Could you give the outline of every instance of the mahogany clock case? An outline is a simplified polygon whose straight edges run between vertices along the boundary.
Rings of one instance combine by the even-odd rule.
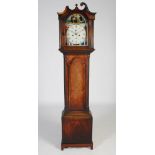
[[[59,49],[64,55],[64,73],[65,107],[62,113],[62,137],[61,148],[62,150],[67,147],[89,147],[93,149],[92,135],[93,119],[92,115],[89,109],[89,61],[90,53],[94,51],[94,22],[96,13],[90,12],[86,4],[82,2],[80,5],[85,7],[83,9],[79,9],[77,3],[75,9],[71,10],[67,5],[63,12],[58,13],[59,25]],[[79,45],[81,46],[74,45],[66,46],[66,32],[69,30],[66,27],[66,21],[70,16],[75,14],[79,14],[79,16],[83,16],[88,24],[88,29],[87,34],[88,39],[87,42],[88,42],[87,46]]]

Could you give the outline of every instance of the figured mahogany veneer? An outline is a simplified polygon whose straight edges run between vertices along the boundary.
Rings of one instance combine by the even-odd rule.
[[[89,89],[88,91],[89,79],[89,74],[88,76],[89,70],[89,55],[66,55],[64,56],[65,76],[65,106],[66,110],[77,110],[75,111],[82,110],[88,110],[88,95]]]
[[[81,11],[77,6],[72,10],[67,6],[63,12],[58,13],[59,21],[59,45],[60,43],[59,49],[64,55],[64,80],[65,102],[65,107],[62,113],[62,136],[61,149],[69,147],[89,147],[93,150],[92,133],[92,124],[93,120],[91,112],[89,110],[89,63],[90,53],[94,51],[94,25],[95,13],[89,11],[88,7],[85,3],[81,3],[81,6],[85,6]],[[66,32],[65,25],[66,20],[70,15],[75,13],[79,13],[87,20],[88,26],[88,46],[66,46],[65,43]]]

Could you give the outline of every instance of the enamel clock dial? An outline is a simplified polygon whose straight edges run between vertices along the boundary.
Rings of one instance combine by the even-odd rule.
[[[74,14],[70,16],[69,16],[66,21],[66,30],[67,28],[66,37],[66,45],[69,46],[86,46],[87,44],[87,24],[85,19],[82,15],[78,14]]]

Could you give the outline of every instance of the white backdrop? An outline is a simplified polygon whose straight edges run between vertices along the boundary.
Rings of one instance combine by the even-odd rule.
[[[49,103],[50,106],[43,106],[46,102],[39,106],[39,122],[37,117],[38,99],[38,73],[37,75],[38,68],[37,64],[38,54],[38,42],[37,13],[38,5],[36,0],[18,1],[20,0],[1,1],[0,10],[1,21],[0,38],[1,43],[0,50],[0,69],[1,73],[0,80],[0,120],[1,124],[0,141],[1,146],[0,154],[5,155],[11,154],[22,155],[38,155],[38,147],[37,142],[38,138],[37,125],[39,123],[39,155],[59,155],[63,154],[82,155],[103,155],[113,155],[110,151],[113,147],[108,148],[107,144],[109,140],[110,134],[104,135],[105,131],[113,132],[108,130],[109,122],[105,125],[106,117],[99,117],[100,125],[94,124],[94,129],[93,136],[95,147],[93,151],[89,151],[89,149],[67,149],[62,152],[60,150],[59,141],[56,130],[54,133],[55,126],[51,123],[51,119],[56,120],[58,116],[54,118],[49,117],[48,111],[51,113],[51,108],[55,104]],[[155,74],[154,70],[155,62],[154,60],[155,56],[154,35],[155,37],[155,22],[154,18],[155,10],[155,1],[150,0],[146,1],[136,0],[118,0],[117,3],[117,44],[117,91],[117,155],[138,155],[155,154],[154,144],[155,134],[155,125],[154,121],[155,115],[154,111],[155,107],[155,99],[154,95],[155,89]],[[39,19],[43,19],[44,15],[48,15],[46,11],[53,7],[54,4],[50,1],[44,0],[47,4],[41,5],[41,1],[39,1]],[[96,113],[94,113],[94,123],[96,122]],[[105,108],[99,110],[105,114]],[[56,111],[53,107],[55,113],[59,113],[60,108]],[[102,7],[107,6],[103,0]],[[97,47],[96,52],[92,55],[97,56]],[[57,141],[57,148],[53,145]],[[98,7],[97,3],[92,8]],[[39,31],[42,28],[39,23]],[[44,107],[49,110],[44,111]],[[61,129],[57,127],[57,132]],[[99,104],[90,102],[94,105]],[[60,2],[61,8],[63,2]],[[58,123],[60,125],[60,117]],[[57,136],[50,136],[54,134]],[[41,30],[39,36],[41,36]],[[39,65],[39,71],[41,69]]]
[[[115,155],[115,86],[115,82],[116,78],[115,73],[115,13],[115,0],[101,0],[85,1],[92,12],[97,12],[96,17],[94,31],[94,46],[96,50],[91,54],[90,59],[90,67],[89,100],[90,108],[92,112],[93,116],[93,135],[94,149],[92,152],[89,148],[71,149],[65,149],[64,151],[60,151],[61,137],[61,112],[64,106],[64,82],[63,59],[63,55],[58,51],[59,45],[59,25],[57,13],[63,11],[66,5],[73,9],[76,3],[80,4],[81,1],[69,0],[59,0],[55,1],[49,0],[39,0],[39,53],[38,55],[39,59],[38,82],[39,91],[38,89],[39,101],[39,131],[39,155],[52,155],[50,154],[59,155],[64,154],[71,155],[78,154],[82,155],[93,154],[100,154],[102,153],[108,155]]]

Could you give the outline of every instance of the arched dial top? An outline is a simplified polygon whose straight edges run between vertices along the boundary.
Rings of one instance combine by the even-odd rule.
[[[87,23],[85,18],[80,14],[75,13],[75,14],[70,15],[67,19],[65,24],[66,26],[66,45],[69,46],[87,46],[88,40],[87,30],[88,28]]]

